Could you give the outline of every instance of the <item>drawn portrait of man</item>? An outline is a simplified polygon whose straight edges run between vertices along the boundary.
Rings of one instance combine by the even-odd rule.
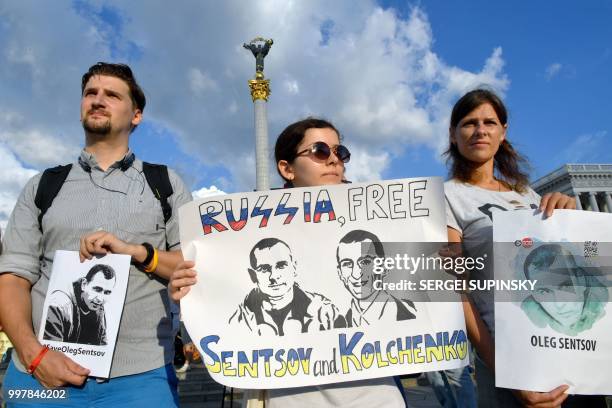
[[[558,244],[544,244],[533,250],[526,258],[524,264],[524,272],[526,279],[537,280],[532,294],[522,302],[521,307],[533,323],[539,327],[550,326],[553,330],[568,335],[575,335],[592,327],[594,323],[602,317],[609,297],[607,288],[603,286],[595,276],[586,272],[584,268],[578,266],[572,253]]]
[[[256,285],[248,294],[229,319],[229,324],[239,326],[259,335],[272,335],[283,336],[290,333],[301,333],[312,332],[330,329],[342,324],[343,317],[329,299],[319,294],[303,290],[296,281],[298,265],[292,254],[290,247],[284,242],[276,238],[267,238],[259,241],[251,250],[249,256],[250,265],[248,273],[252,283]]]
[[[71,343],[94,345],[107,345],[106,326],[106,319],[104,306],[116,283],[115,271],[109,265],[97,264],[90,269],[85,276],[74,281],[70,291],[55,290],[51,294],[43,339]]]
[[[416,318],[416,309],[413,302],[405,299],[398,299],[384,290],[376,290],[375,281],[384,279],[385,273],[379,274],[374,273],[374,259],[385,255],[383,246],[378,237],[370,232],[362,230],[355,230],[346,234],[339,242],[336,253],[337,263],[337,272],[341,281],[352,296],[351,305],[345,316],[348,327],[357,327],[370,325],[380,321],[402,321]],[[363,250],[362,244],[366,244],[367,250]]]

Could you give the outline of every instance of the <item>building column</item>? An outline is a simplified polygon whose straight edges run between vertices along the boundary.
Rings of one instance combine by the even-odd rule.
[[[249,43],[242,44],[244,48],[251,51],[255,58],[256,66],[255,78],[248,81],[254,108],[255,121],[256,169],[256,190],[270,190],[269,170],[268,141],[267,103],[270,92],[270,81],[264,78],[264,59],[268,53],[273,43],[273,39],[265,39],[261,37],[256,37]]]
[[[256,151],[256,188],[258,191],[269,190],[270,188],[269,172],[268,135],[267,111],[266,100],[259,99],[254,101],[255,121]]]
[[[264,78],[262,72],[256,72],[256,78],[248,81],[254,106],[254,110],[256,147],[256,190],[261,191],[270,189],[269,171],[268,138],[267,106],[267,101],[270,94],[270,81]]]
[[[581,203],[580,197],[580,193],[576,193],[575,198],[576,204],[576,208],[577,210],[581,210],[583,209]]]
[[[589,202],[591,207],[591,211],[599,212],[599,209],[596,198],[596,193],[594,192],[589,192]]]
[[[612,213],[612,193],[611,193],[607,192],[609,193],[604,193],[605,199],[607,206],[608,213]]]

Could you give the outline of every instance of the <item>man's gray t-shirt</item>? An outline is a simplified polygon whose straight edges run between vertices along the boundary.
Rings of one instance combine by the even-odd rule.
[[[530,188],[523,194],[513,191],[504,192],[492,191],[455,180],[451,180],[444,183],[446,206],[447,225],[461,233],[465,252],[464,256],[477,257],[487,254],[485,261],[485,268],[481,271],[475,270],[469,278],[478,280],[493,279],[493,220],[496,212],[518,210],[534,210],[538,208],[540,201],[540,196]],[[486,292],[475,291],[470,295],[481,317],[494,337],[494,299],[492,291]]]
[[[34,201],[41,175],[34,176],[22,190],[9,221],[4,238],[4,251],[0,258],[0,273],[12,273],[31,282],[33,329],[38,332],[55,253],[57,249],[79,251],[80,236],[100,230],[108,231],[127,243],[137,244],[148,242],[158,249],[180,250],[178,208],[191,200],[191,195],[175,172],[168,170],[173,193],[168,199],[173,215],[165,224],[160,202],[153,194],[142,172],[142,161],[136,159],[130,167],[122,172],[120,162],[116,162],[105,171],[100,169],[93,155],[82,150],[80,159],[91,167],[91,173],[84,170],[78,163],[74,163],[68,177],[42,220],[42,234],[39,229],[38,216],[40,212]],[[167,293],[167,281],[153,274],[147,274],[131,266],[129,273],[128,288],[110,375],[114,377],[135,374],[155,369],[171,362],[174,351],[174,335],[178,329],[178,318]],[[25,371],[18,359],[14,359],[18,369]]]

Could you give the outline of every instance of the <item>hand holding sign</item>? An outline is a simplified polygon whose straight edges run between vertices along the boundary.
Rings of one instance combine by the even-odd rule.
[[[168,287],[172,300],[177,302],[185,296],[190,290],[192,285],[194,285],[197,281],[197,272],[193,269],[196,264],[192,261],[184,261],[178,264],[174,272],[172,273]]]
[[[44,386],[48,388],[54,388],[64,386],[68,384],[79,386],[86,380],[90,370],[81,366],[63,354],[53,350],[49,350],[36,369],[33,374],[39,381]]]
[[[517,390],[513,390],[514,395],[517,397],[526,408],[560,407],[563,402],[568,396],[565,392],[570,388],[566,385],[562,385],[549,392],[544,393],[531,391]]]
[[[545,212],[546,217],[552,216],[554,209],[576,209],[576,199],[567,195],[557,192],[553,193],[548,193],[543,196],[542,197],[539,208],[540,211]]]

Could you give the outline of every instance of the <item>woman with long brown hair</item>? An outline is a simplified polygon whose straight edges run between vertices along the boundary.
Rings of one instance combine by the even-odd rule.
[[[342,145],[339,131],[328,121],[316,118],[307,118],[289,125],[278,137],[275,147],[275,157],[279,174],[284,181],[286,188],[340,184],[345,182],[345,164],[350,160],[350,151]],[[247,390],[248,407],[261,407],[265,404],[265,408],[284,407],[390,407],[405,407],[403,392],[393,376],[349,382],[294,388],[266,390]],[[195,264],[189,260],[180,264],[172,276],[169,286],[171,297],[176,301],[182,298],[196,281],[196,272],[192,269]]]
[[[508,113],[502,101],[494,92],[484,89],[477,89],[467,93],[456,102],[451,115],[449,131],[449,147],[445,153],[448,159],[451,179],[445,183],[449,242],[463,242],[464,255],[477,257],[492,250],[493,217],[495,212],[526,209],[540,210],[548,217],[552,215],[554,209],[576,209],[575,198],[557,192],[547,194],[541,197],[528,186],[527,161],[514,149],[507,136],[508,124]],[[492,293],[475,292],[463,301],[468,333],[478,353],[476,360],[476,373],[479,407],[552,407],[559,406],[567,399],[567,384],[545,393],[496,388],[494,378],[494,302]],[[493,277],[490,263],[480,275],[477,271],[471,275],[471,279],[489,279]],[[584,403],[585,397],[581,396],[574,403]],[[604,401],[596,398],[589,403]]]

